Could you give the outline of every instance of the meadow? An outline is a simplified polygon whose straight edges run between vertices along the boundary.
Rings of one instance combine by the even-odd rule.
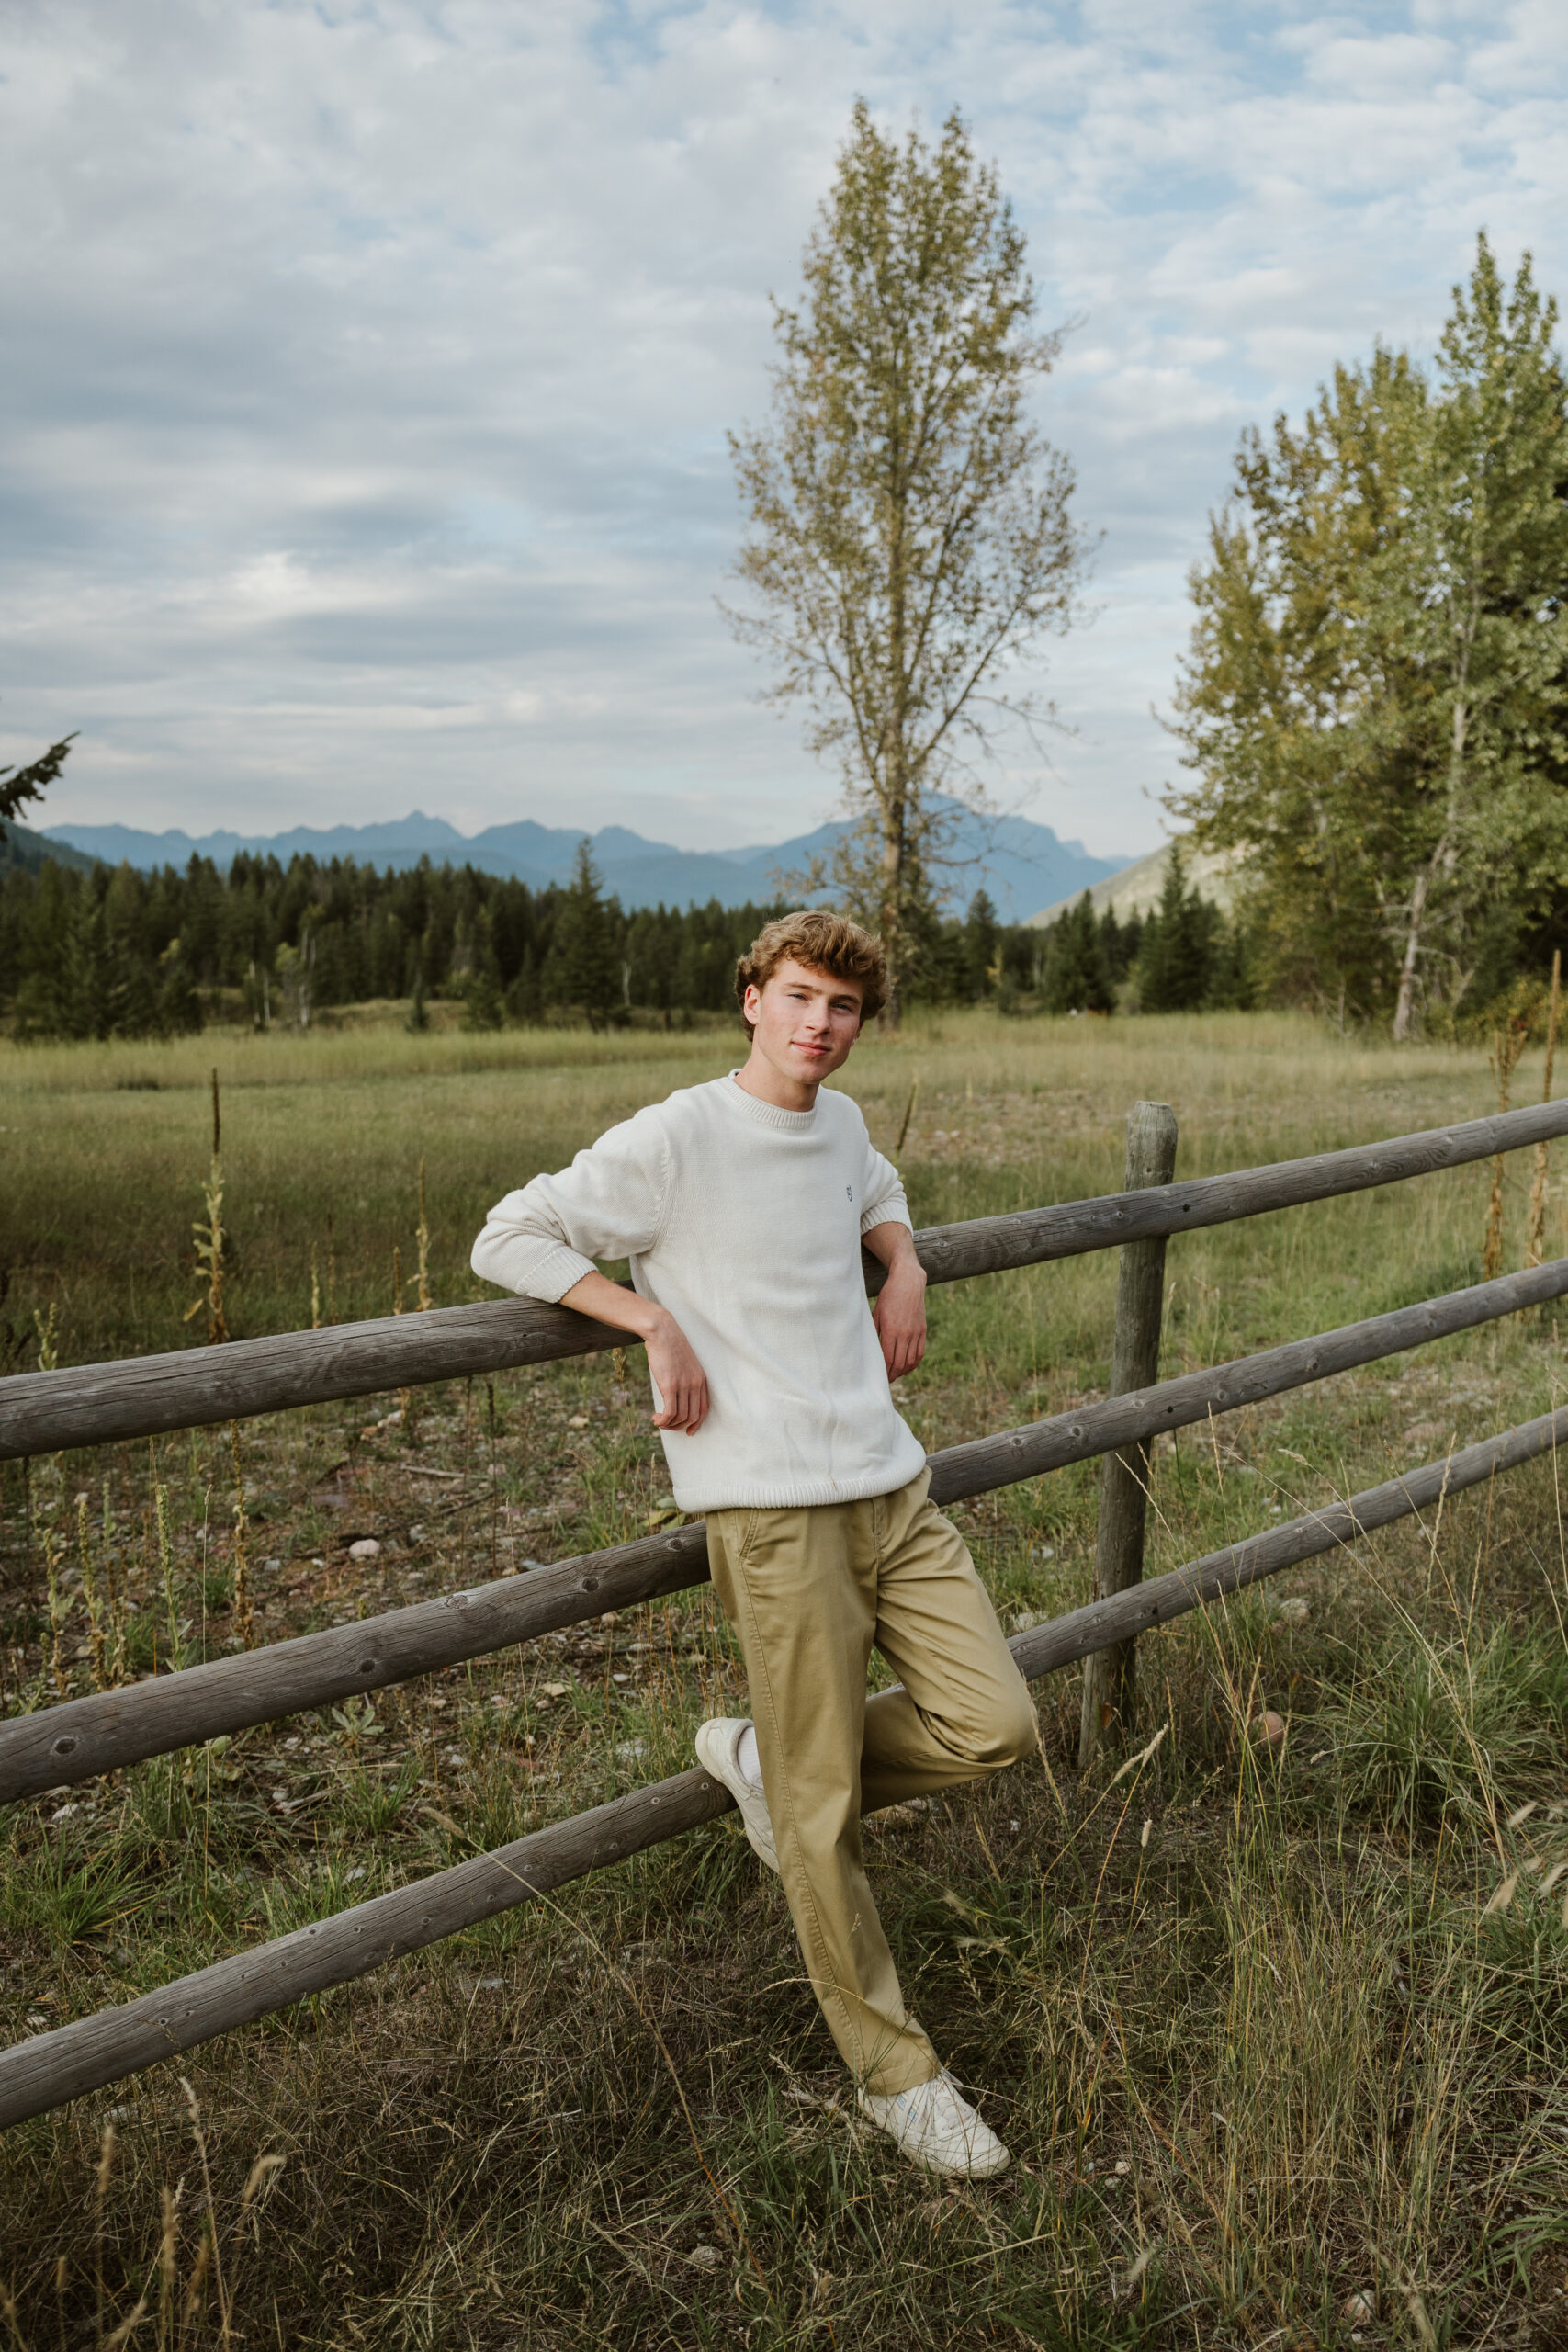
[[[783,1900],[729,1820],[0,2138],[0,2314],[17,2346],[1568,2346],[1568,1574],[1551,1460],[1143,1642],[1139,1747],[1077,1774],[1078,1673],[1038,1684],[1041,1758],[980,1792],[879,1816],[867,1830],[879,1900],[923,2021],[1014,2150],[1013,2171],[987,2186],[935,2185],[861,2129],[798,1963]],[[304,1036],[220,1032],[164,1045],[0,1047],[0,1338],[6,1371],[175,1347],[206,1336],[193,1250],[220,1071],[230,1328],[236,1337],[415,1305],[422,1163],[434,1303],[480,1295],[467,1253],[487,1205],[651,1097],[733,1066],[735,1031],[405,1035],[393,1009]],[[0,2028],[8,2043],[683,1766],[698,1719],[744,1703],[733,1645],[705,1590],[5,1811]],[[673,1517],[636,1351],[212,1430],[5,1468],[0,1704],[11,1711],[236,1645],[242,1602],[268,1641],[637,1534]],[[1059,1022],[950,1012],[862,1044],[843,1080],[905,1172],[917,1225],[1117,1189],[1125,1109],[1141,1095],[1176,1106],[1183,1176],[1248,1165],[1482,1114],[1497,1100],[1483,1049],[1394,1049],[1281,1014]],[[1568,1310],[1550,1308],[1182,1432],[1156,1451],[1149,1573],[1544,1410],[1562,1395]],[[1161,1372],[1190,1370],[1478,1280],[1491,1170],[1481,1166],[1173,1241]],[[1116,1267],[1110,1253],[933,1290],[931,1350],[901,1401],[933,1448],[1104,1393]],[[1088,1464],[955,1510],[1006,1623],[1057,1614],[1089,1597],[1100,1471]],[[1521,1263],[1529,1154],[1507,1166],[1504,1266]],[[1555,1148],[1545,1246],[1568,1251],[1568,1143]],[[1540,1092],[1537,1052],[1515,1074],[1516,1102]],[[1255,1736],[1265,1707],[1286,1721],[1280,1747]]]

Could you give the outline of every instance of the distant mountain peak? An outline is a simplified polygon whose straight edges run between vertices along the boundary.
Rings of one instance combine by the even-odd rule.
[[[414,809],[405,818],[356,826],[299,827],[268,836],[242,835],[225,828],[195,839],[177,828],[158,834],[120,825],[53,824],[41,837],[111,864],[125,862],[143,870],[186,863],[195,854],[226,865],[242,851],[277,857],[284,865],[297,854],[325,862],[336,857],[401,871],[423,857],[521,879],[536,889],[569,882],[585,828],[547,827],[527,817],[491,825],[467,838],[446,820]],[[781,896],[776,879],[830,850],[845,826],[830,820],[784,842],[724,851],[690,851],[647,839],[622,825],[607,825],[588,837],[606,889],[629,910],[655,905],[765,903]],[[1005,921],[1022,920],[1115,874],[1130,861],[1091,857],[1077,842],[1063,842],[1052,829],[1014,814],[981,819],[954,802],[949,900],[960,910],[983,886]]]

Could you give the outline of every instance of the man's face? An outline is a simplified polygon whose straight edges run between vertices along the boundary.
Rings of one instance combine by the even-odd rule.
[[[780,1075],[800,1085],[813,1086],[843,1065],[859,1034],[862,1021],[863,989],[858,981],[840,979],[786,958],[761,989],[748,987],[744,1002],[745,1015],[753,1025],[753,1047]]]

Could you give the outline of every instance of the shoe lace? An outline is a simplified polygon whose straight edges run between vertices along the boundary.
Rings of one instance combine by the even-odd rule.
[[[908,2087],[898,2098],[911,2121],[924,2128],[933,2123],[954,2124],[966,2130],[967,2120],[964,2104],[946,2072],[942,2070],[920,2084]]]

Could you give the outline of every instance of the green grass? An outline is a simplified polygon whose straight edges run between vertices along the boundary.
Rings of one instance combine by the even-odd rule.
[[[27,2346],[105,2343],[147,2297],[132,2344],[220,2341],[219,2269],[236,2338],[287,2346],[1139,2346],[1562,2343],[1567,2278],[1568,1590],[1554,1465],[1548,1461],[1143,1643],[1144,1767],[1077,1775],[1077,1675],[1039,1685],[1043,1761],[977,1793],[881,1817],[868,1834],[880,1901],[923,2021],[1014,2148],[1013,2173],[983,2190],[929,2184],[857,2127],[773,1883],[725,1823],[6,2134],[0,2142],[0,2279]],[[426,1158],[437,1302],[472,1295],[466,1249],[488,1203],[653,1093],[728,1067],[727,1036],[406,1035],[369,1026],[328,1035],[6,1053],[10,1329],[55,1305],[62,1361],[180,1344],[208,1141],[207,1068],[220,1064],[238,1331],[308,1321],[311,1242],[324,1287],[330,1210],[340,1314],[386,1310],[394,1240],[410,1273],[418,1159]],[[694,1722],[742,1701],[734,1645],[705,1591],[6,1812],[0,2030],[6,2041],[118,1999],[687,1763]],[[904,1164],[922,1223],[1115,1188],[1126,1104],[1145,1093],[1176,1103],[1184,1174],[1243,1165],[1475,1115],[1494,1106],[1483,1056],[1454,1049],[1394,1054],[1277,1016],[1100,1024],[950,1017],[861,1049],[850,1075],[885,1148],[920,1080]],[[668,1498],[634,1352],[428,1393],[402,1428],[370,1403],[278,1417],[242,1432],[254,1594],[266,1641],[643,1532]],[[1563,1318],[1554,1310],[1453,1340],[1186,1432],[1156,1453],[1151,1573],[1542,1409],[1563,1391]],[[0,1570],[0,1704],[52,1701],[46,1548],[54,1547],[62,1668],[73,1690],[89,1677],[75,1497],[89,1496],[94,1574],[136,1671],[168,1655],[152,1478],[164,1487],[176,1616],[192,1657],[231,1645],[232,1464],[220,1431],[7,1469]],[[1165,1371],[1190,1369],[1476,1278],[1490,1171],[1481,1168],[1179,1239],[1168,1263]],[[1020,1422],[1105,1386],[1114,1268],[1107,1255],[945,1288],[906,1409],[932,1446]],[[1084,1464],[954,1511],[1005,1617],[1055,1614],[1088,1597],[1099,1477]],[[1508,1264],[1518,1263],[1528,1164],[1509,1170]],[[1289,1724],[1279,1753],[1250,1736],[1265,1705]]]
[[[394,1247],[412,1276],[419,1161],[425,1160],[437,1303],[479,1295],[467,1256],[485,1206],[653,1095],[721,1073],[739,1053],[729,1028],[682,1035],[528,1032],[414,1038],[390,1027],[300,1036],[224,1033],[158,1046],[0,1046],[0,1186],[7,1202],[5,1302],[19,1363],[31,1360],[33,1311],[57,1307],[62,1362],[175,1347],[205,1337],[205,1322],[182,1319],[197,1294],[191,1233],[209,1165],[210,1067],[222,1080],[230,1319],[237,1335],[309,1324],[312,1262],[341,1318],[390,1311]],[[845,1073],[879,1143],[891,1149],[915,1082],[920,1087],[904,1158],[918,1220],[934,1222],[1119,1188],[1124,1108],[1140,1094],[1172,1101],[1183,1124],[1178,1172],[1198,1175],[1478,1114],[1495,1106],[1483,1053],[1438,1047],[1407,1055],[1337,1040],[1290,1015],[1212,1016],[1115,1023],[949,1015],[912,1025],[895,1042],[866,1038]],[[1175,1309],[1203,1344],[1211,1329],[1264,1327],[1307,1294],[1387,1305],[1458,1279],[1479,1261],[1486,1171],[1467,1171],[1194,1239],[1183,1248]],[[1100,1354],[1108,1261],[1090,1259],[1022,1279],[1015,1296],[1053,1321],[1053,1359],[1086,1308]],[[1328,1235],[1355,1250],[1338,1280],[1319,1255]],[[1516,1079],[1516,1100],[1529,1099],[1534,1056]],[[972,1314],[994,1323],[991,1301],[977,1297]]]

